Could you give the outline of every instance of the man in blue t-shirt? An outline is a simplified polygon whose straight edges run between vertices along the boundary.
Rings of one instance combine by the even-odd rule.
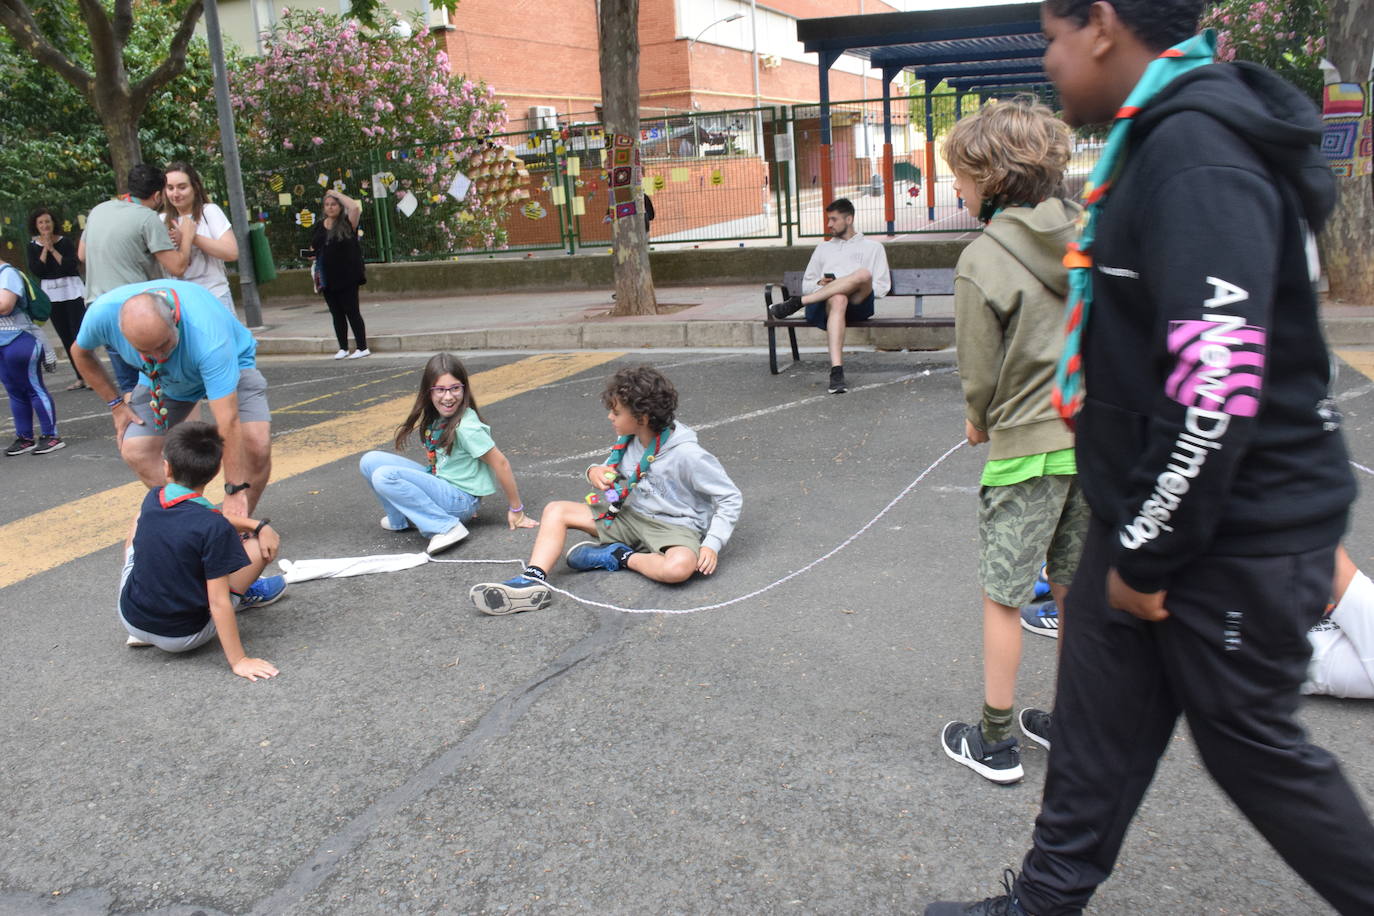
[[[265,380],[255,366],[256,340],[212,294],[199,285],[177,280],[157,280],[120,286],[97,298],[87,310],[71,355],[90,386],[111,408],[120,455],[150,489],[163,485],[162,449],[165,433],[190,415],[199,399],[206,399],[226,444],[223,460],[226,514],[249,516],[260,498],[270,473],[270,416]],[[126,403],[91,352],[101,346],[109,346],[123,359],[141,370],[139,385]]]

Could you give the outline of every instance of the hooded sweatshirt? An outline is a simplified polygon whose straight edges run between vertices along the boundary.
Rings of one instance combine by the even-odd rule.
[[[1062,262],[1067,243],[1075,239],[1079,206],[1053,197],[1033,207],[1015,207],[1002,210],[988,224],[984,232],[964,249],[956,266],[955,287],[956,342],[959,372],[966,402],[966,417],[975,427],[990,434],[990,460],[1024,457],[1070,448],[1074,440],[1050,401],[1056,366],[1062,346],[1064,301],[1067,294],[1067,271]]]
[[[696,432],[678,420],[649,470],[625,499],[624,507],[649,518],[695,530],[702,538],[702,545],[718,553],[730,538],[742,508],[742,495],[716,458],[700,446]],[[636,437],[628,444],[620,466],[626,470],[638,465],[645,449]]]
[[[1200,555],[1276,556],[1329,547],[1340,539],[1356,489],[1329,390],[1329,358],[1319,325],[1310,245],[1334,205],[1334,177],[1319,152],[1320,124],[1311,102],[1276,76],[1253,65],[1221,64],[1195,69],[1166,86],[1136,118],[1123,170],[1104,204],[1094,251],[1094,302],[1082,339],[1086,397],[1077,425],[1078,479],[1096,516],[1115,527],[1114,565],[1128,586],[1145,593],[1164,589]]]

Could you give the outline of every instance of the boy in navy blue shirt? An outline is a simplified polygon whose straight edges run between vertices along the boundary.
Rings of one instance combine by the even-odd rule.
[[[217,635],[233,673],[251,680],[275,676],[279,671],[268,661],[247,656],[240,641],[235,612],[270,604],[281,598],[286,586],[283,576],[257,578],[266,564],[276,557],[280,539],[267,521],[223,515],[200,493],[220,469],[225,442],[213,425],[193,421],[178,425],[166,437],[163,454],[167,485],[150,490],[130,531],[117,608],[131,647],[154,646],[173,653],[196,649]],[[237,609],[230,595],[237,596]]]

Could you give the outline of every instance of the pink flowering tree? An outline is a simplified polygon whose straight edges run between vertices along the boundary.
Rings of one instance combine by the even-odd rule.
[[[409,193],[417,205],[408,216],[391,211],[390,247],[398,256],[438,256],[465,249],[500,247],[505,240],[501,222],[506,202],[474,191],[460,201],[446,193],[454,178],[490,151],[492,135],[505,126],[504,106],[485,85],[452,74],[442,46],[418,20],[410,30],[394,28],[400,20],[387,11],[379,12],[375,27],[325,12],[287,8],[265,44],[262,57],[242,61],[231,78],[231,93],[244,154],[244,178],[252,217],[265,222],[278,259],[294,257],[319,215],[324,189],[334,187],[372,207],[393,207]],[[387,196],[374,202],[372,174],[386,174]],[[375,256],[379,240],[370,215],[365,212],[364,229],[375,237],[364,245]]]
[[[1328,9],[1326,0],[1223,0],[1212,5],[1205,16],[1202,25],[1218,30],[1218,56],[1224,60],[1247,60],[1265,65],[1306,91],[1315,99],[1320,97],[1322,79],[1318,64],[1325,48]]]

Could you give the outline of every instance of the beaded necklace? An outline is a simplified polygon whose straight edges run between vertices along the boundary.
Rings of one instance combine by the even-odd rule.
[[[438,449],[445,430],[444,424],[437,420],[423,428],[421,434],[427,457],[429,473],[437,476],[437,459]]]
[[[667,440],[672,430],[671,426],[656,434],[651,448],[646,448],[633,472],[633,476],[628,478],[620,474],[620,465],[630,442],[634,440],[634,435],[620,436],[604,463],[616,473],[616,481],[604,491],[589,494],[586,500],[592,508],[601,507],[603,512],[595,517],[609,527],[621,509],[626,498],[648,472],[661,451],[663,442]]]
[[[156,428],[161,432],[165,432],[168,425],[168,411],[164,403],[163,388],[160,378],[163,366],[170,359],[171,353],[158,360],[139,352],[142,361],[141,370],[154,383],[149,404],[154,417]],[[179,297],[175,290],[167,289],[149,289],[148,293],[161,296],[173,310],[173,326],[180,332],[181,320],[181,311]]]

